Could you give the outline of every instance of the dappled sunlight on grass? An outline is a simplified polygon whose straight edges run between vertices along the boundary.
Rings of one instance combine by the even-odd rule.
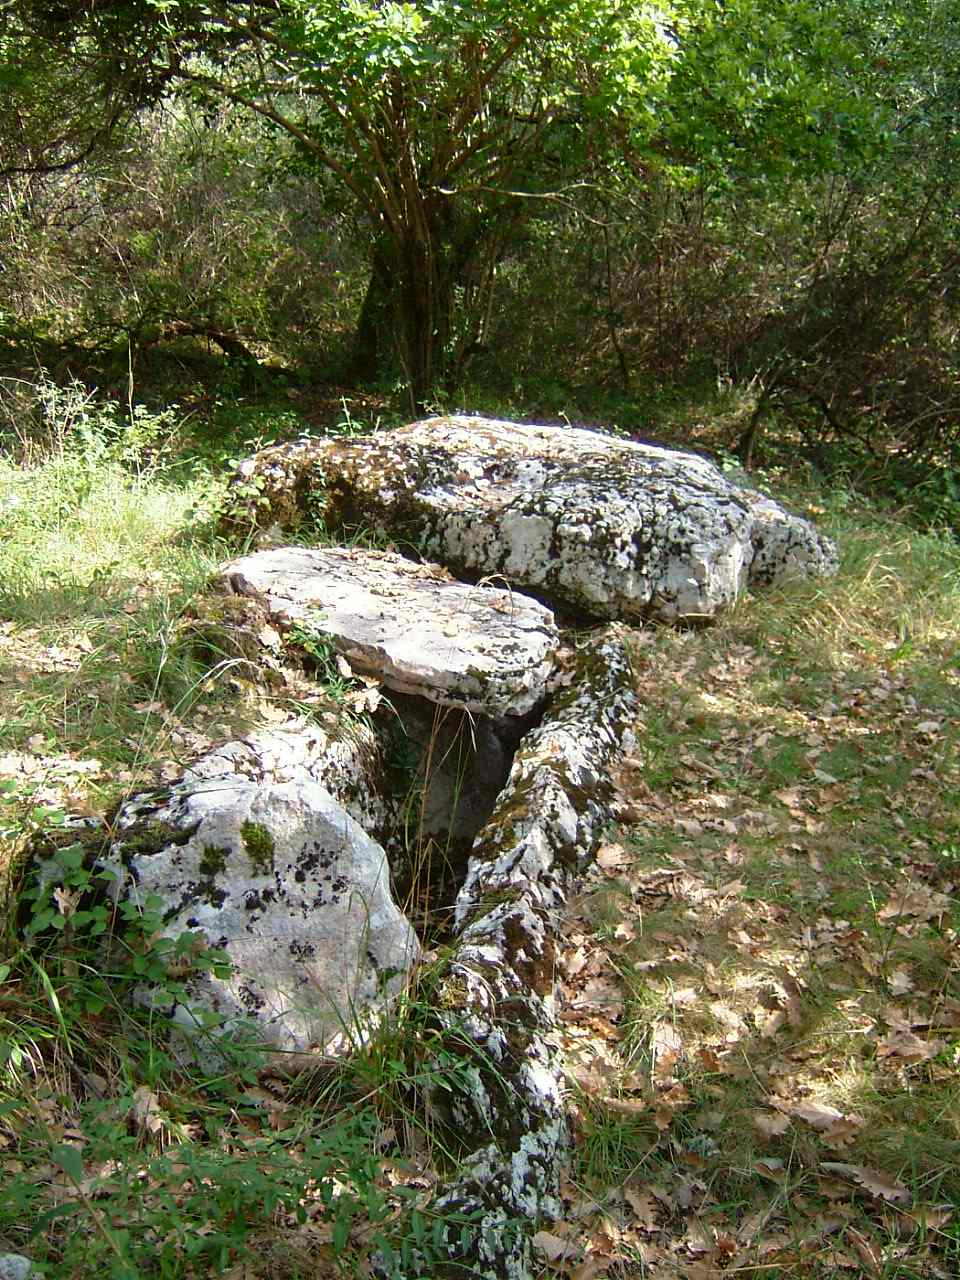
[[[863,522],[836,581],[745,601],[710,631],[639,633],[636,666],[642,711],[637,751],[620,776],[622,830],[605,848],[568,921],[564,974],[566,1050],[580,1116],[578,1185],[598,1202],[576,1229],[589,1252],[621,1275],[647,1274],[711,1276],[761,1268],[763,1274],[825,1277],[871,1265],[878,1276],[954,1275],[960,1207],[960,975],[957,964],[960,822],[953,797],[960,793],[957,548],[932,538],[905,534],[886,542],[887,524]],[[609,1127],[628,1116],[634,1165],[612,1150]]]
[[[587,1251],[580,1272],[560,1264],[544,1274],[706,1280],[740,1273],[775,1279],[867,1274],[894,1280],[952,1277],[960,1263],[960,983],[956,961],[960,875],[960,553],[956,545],[855,509],[838,494],[824,496],[821,510],[844,554],[837,578],[746,598],[709,629],[636,631],[632,640],[641,713],[635,750],[618,771],[619,822],[569,908],[558,965],[560,1020],[575,1144],[554,1241],[573,1238]],[[168,781],[250,706],[283,717],[300,684],[264,691],[229,654],[207,674],[177,626],[219,559],[204,483],[63,458],[23,471],[0,462],[0,570],[0,769],[9,785],[0,814],[0,833],[17,852],[51,824],[48,807],[101,816],[132,791]],[[165,1187],[164,1143],[185,1136],[244,1211],[248,1172],[268,1191],[289,1179],[287,1215],[263,1226],[263,1256],[300,1251],[317,1275],[338,1266],[328,1222],[311,1237],[296,1215],[326,1193],[297,1157],[309,1127],[318,1136],[344,1111],[369,1113],[370,1134],[339,1137],[372,1196],[425,1198],[454,1159],[455,1142],[443,1146],[422,1081],[434,1069],[424,1034],[430,997],[323,1083],[225,1075],[214,1100],[180,1080],[155,1037],[120,1001],[66,1022],[34,978],[15,1038],[22,1114],[0,1137],[20,1145],[23,1203],[48,1208],[69,1198],[68,1169],[51,1166],[50,1145],[85,1116],[82,1146],[113,1203],[144,1205],[140,1169]],[[104,982],[96,964],[53,942],[41,956],[70,993]],[[74,1255],[58,1225],[47,1234],[52,1257]],[[368,1259],[370,1230],[354,1224],[351,1247]],[[123,1169],[109,1165],[109,1145],[125,1149]],[[22,966],[3,988],[29,987]],[[263,1174],[261,1150],[281,1162]],[[127,1077],[136,1056],[134,1099]]]

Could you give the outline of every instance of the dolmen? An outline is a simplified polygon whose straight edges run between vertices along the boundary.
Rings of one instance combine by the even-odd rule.
[[[313,522],[331,533],[361,531],[381,536],[472,581],[486,579],[535,596],[561,613],[593,619],[632,622],[709,618],[748,587],[769,586],[835,569],[833,545],[813,526],[757,492],[737,486],[704,457],[582,429],[513,423],[472,417],[438,417],[370,436],[300,441],[267,449],[241,464],[232,482],[224,519],[225,527],[243,532],[257,526],[292,532]]]
[[[116,815],[99,859],[115,873],[115,896],[133,902],[162,901],[162,927],[171,938],[189,934],[230,961],[224,972],[207,965],[188,978],[180,1003],[154,992],[175,1031],[213,1062],[220,1042],[243,1031],[289,1064],[350,1050],[413,979],[423,946],[394,892],[397,797],[390,792],[386,722],[414,743],[423,789],[420,832],[463,854],[463,868],[451,900],[447,958],[429,986],[438,1062],[429,1105],[462,1145],[459,1172],[436,1196],[436,1218],[458,1224],[434,1244],[472,1276],[526,1280],[533,1224],[559,1213],[558,1185],[568,1141],[554,991],[555,952],[564,905],[612,819],[612,770],[632,744],[637,709],[630,662],[630,625],[710,619],[742,593],[834,571],[836,551],[824,534],[767,497],[733,483],[704,457],[587,430],[453,416],[365,436],[304,440],[265,449],[239,465],[228,486],[222,529],[253,548],[223,564],[212,587],[224,599],[253,601],[276,669],[276,650],[328,656],[341,676],[382,688],[387,713],[320,726],[293,720],[224,744],[189,766],[169,787],[131,798]],[[441,1274],[443,1257],[423,1260],[423,1274]],[[451,757],[456,766],[432,771],[433,756]],[[462,1062],[462,1070],[443,1075],[440,1060]]]

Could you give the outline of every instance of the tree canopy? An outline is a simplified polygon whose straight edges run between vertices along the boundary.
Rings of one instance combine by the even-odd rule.
[[[762,5],[753,0],[682,0],[658,6],[632,0],[428,0],[421,2],[262,0],[148,0],[77,7],[15,1],[5,13],[8,35],[30,52],[16,73],[5,72],[15,91],[43,97],[48,76],[60,79],[66,66],[79,89],[69,103],[70,128],[45,150],[67,163],[91,147],[123,112],[167,92],[186,94],[204,106],[224,102],[251,113],[291,140],[303,166],[328,175],[352,209],[369,258],[369,282],[354,353],[355,373],[375,372],[388,334],[416,404],[435,380],[477,346],[497,264],[533,208],[573,201],[582,189],[604,183],[625,162],[637,173],[656,167],[783,165],[829,166],[869,133],[867,116],[834,73],[844,39],[843,6],[793,0]]]

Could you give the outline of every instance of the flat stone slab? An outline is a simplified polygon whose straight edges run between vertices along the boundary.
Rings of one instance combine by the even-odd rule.
[[[327,529],[365,527],[413,542],[459,576],[501,579],[559,607],[597,618],[676,620],[711,616],[749,585],[768,585],[833,570],[836,556],[830,542],[811,525],[768,499],[732,484],[710,461],[698,456],[581,429],[520,424],[472,417],[441,417],[372,436],[300,442],[263,451],[239,466],[224,524],[240,529],[255,524],[295,527],[308,511],[319,513]]]
[[[221,568],[220,578],[231,590],[265,596],[270,612],[283,623],[296,623],[327,638],[356,672],[377,677],[390,689],[493,717],[524,716],[545,698],[561,644],[552,612],[525,595],[494,587],[456,582],[439,566],[414,563],[394,553],[345,548],[278,547],[242,557]]]

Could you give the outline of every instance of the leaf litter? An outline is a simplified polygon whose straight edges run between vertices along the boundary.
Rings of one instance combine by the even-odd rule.
[[[960,793],[956,734],[945,751],[946,716],[927,714],[906,672],[884,665],[841,667],[829,674],[829,698],[808,705],[807,689],[824,683],[822,671],[798,668],[774,679],[775,655],[725,638],[644,633],[637,666],[644,720],[638,727],[638,749],[616,778],[621,827],[604,845],[568,915],[562,969],[561,1019],[578,1148],[565,1195],[564,1251],[573,1233],[587,1262],[611,1276],[718,1277],[775,1265],[782,1276],[882,1275],[909,1257],[912,1276],[953,1276],[959,1264],[954,1208],[960,1201],[960,987],[956,955],[960,855],[944,858],[957,839],[958,817],[941,796]],[[550,1274],[574,1275],[583,1264],[558,1251],[546,1262]]]

